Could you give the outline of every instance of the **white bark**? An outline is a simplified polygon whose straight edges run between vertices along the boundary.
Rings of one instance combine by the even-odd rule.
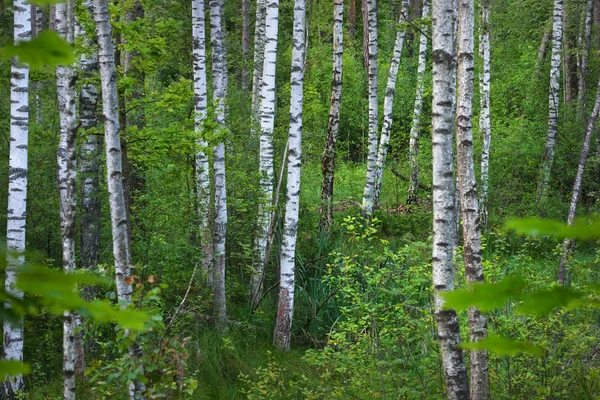
[[[75,146],[76,128],[75,85],[73,66],[57,66],[56,74],[60,129],[60,136],[57,157],[57,169],[58,181],[63,269],[67,273],[74,271],[76,267],[75,260],[75,222],[76,200],[76,157]],[[64,399],[75,399],[75,347],[74,343],[75,331],[75,318],[72,312],[66,311],[63,320],[63,359]],[[56,4],[55,15],[56,28],[60,36],[70,44],[74,44],[74,1],[70,0],[64,3]]]
[[[256,243],[257,249],[256,266],[251,281],[251,290],[252,304],[256,301],[262,291],[262,287],[268,238],[268,234],[270,230],[270,217],[273,200],[273,145],[272,141],[273,137],[276,96],[275,82],[277,43],[278,38],[279,0],[267,0],[266,5],[266,17],[263,73],[260,100],[260,145],[259,166],[261,198],[259,203],[258,230]]]
[[[583,176],[590,148],[590,144],[596,121],[600,112],[600,80],[597,87],[596,99],[592,113],[587,122],[584,140],[581,148],[578,168],[573,187],[567,223],[569,226],[573,224],[575,218],[583,180]],[[565,284],[566,268],[572,243],[571,239],[567,238],[563,242],[559,269],[558,274],[558,283],[563,285]]]
[[[375,181],[378,146],[378,44],[377,27],[378,19],[377,0],[367,0],[368,30],[368,69],[369,91],[368,101],[369,107],[369,124],[368,149],[366,181],[363,193],[363,200],[362,205],[363,211],[363,215],[367,217],[371,215],[375,208]]]
[[[81,193],[81,218],[80,223],[81,235],[80,268],[93,269],[97,266],[99,259],[100,233],[100,203],[98,197],[99,171],[99,154],[101,147],[99,136],[88,132],[87,137],[80,148],[80,170],[82,186]],[[98,99],[98,88],[93,84],[88,82],[82,85],[79,94],[79,119],[82,130],[87,131],[95,127],[97,122],[96,114]],[[97,72],[98,66],[97,48],[86,34],[75,16],[75,36],[83,41],[85,52],[79,56],[79,75],[87,79]],[[79,329],[74,337],[75,355],[74,373],[81,376],[85,373],[85,352],[82,333]],[[84,298],[91,300],[94,296],[94,287],[85,287],[83,293]],[[84,10],[93,16],[92,0],[84,0]],[[74,319],[77,330],[81,325],[81,317],[75,314]]]
[[[540,178],[537,189],[537,201],[540,202],[546,199],[555,152],[557,131],[559,104],[561,62],[563,21],[563,0],[554,0],[552,39],[552,50],[550,76],[549,99],[549,111],[547,137],[544,154],[541,165]]]
[[[209,159],[207,154],[208,144],[202,137],[202,127],[207,115],[208,98],[207,87],[206,60],[205,9],[203,0],[192,0],[192,22],[194,89],[195,123],[195,129],[198,136],[197,143],[199,149],[196,155],[196,173],[198,208],[201,236],[202,262],[202,270],[208,284],[212,286],[214,277],[213,260],[213,248],[210,219],[210,192]]]
[[[584,117],[587,115],[587,86],[588,64],[591,46],[591,37],[593,21],[594,0],[587,0],[584,16],[584,30],[583,35],[579,35],[579,50],[578,63],[579,77],[578,98],[579,114]]]
[[[223,141],[214,148],[215,200],[214,241],[214,295],[213,302],[217,328],[221,330],[225,329],[227,324],[225,285],[225,252],[227,221],[227,214],[225,168],[225,147]],[[224,36],[222,20],[222,14],[223,0],[210,0],[210,19],[212,54],[212,76],[213,100],[215,108],[215,120],[220,130],[225,129],[226,74],[224,52]]]
[[[480,33],[479,50],[482,61],[482,70],[480,73],[480,127],[482,139],[481,172],[480,216],[482,226],[486,227],[488,223],[488,206],[487,202],[488,192],[489,170],[489,157],[491,138],[490,99],[490,41],[489,18],[489,0],[481,0],[481,12]]]
[[[118,115],[118,106],[116,82],[116,74],[114,56],[114,49],[112,41],[112,31],[108,9],[107,0],[94,0],[94,15],[96,23],[96,32],[99,49],[98,55],[102,90],[107,175],[113,244],[113,254],[115,266],[117,295],[120,302],[125,303],[131,303],[132,288],[127,279],[130,274],[130,253],[128,235],[126,224],[126,216],[122,177],[121,148]]]
[[[333,195],[337,139],[339,130],[342,89],[343,53],[343,0],[334,0],[333,23],[333,61],[332,84],[330,108],[327,136],[322,159],[322,168],[323,180],[321,198],[322,203],[321,220],[321,227],[327,229],[333,225]]]
[[[18,270],[24,263],[27,191],[28,159],[29,91],[29,65],[19,63],[17,59],[13,59],[11,63],[11,76],[10,80],[11,92],[11,113],[8,188],[7,233],[7,260],[5,282],[5,289],[7,293],[17,298],[22,298],[23,294],[16,286]],[[23,361],[23,319],[15,323],[4,321],[3,350],[3,359]],[[31,7],[23,0],[14,0],[14,43],[31,40]],[[24,389],[23,376],[8,378],[4,385],[4,390],[9,398],[19,391]],[[10,303],[6,302],[4,307],[10,307]]]
[[[473,154],[473,128],[474,68],[474,0],[460,0],[458,11],[458,90],[456,131],[458,177],[460,189],[461,209],[463,232],[463,254],[467,283],[484,282],[481,255],[481,232]],[[473,351],[470,358],[471,394],[471,400],[487,400],[489,396],[488,357],[487,351]],[[477,308],[469,308],[469,338],[471,342],[477,342],[487,338],[487,326],[486,319]]]
[[[395,43],[388,73],[388,80],[384,100],[383,121],[376,161],[374,174],[373,205],[372,210],[376,209],[378,206],[385,163],[393,120],[393,106],[395,95],[398,70],[401,59],[402,52],[405,34],[405,30],[401,28],[397,29]],[[404,16],[408,15],[409,0],[403,0],[402,7],[399,19],[399,23],[405,22]]]
[[[295,276],[295,253],[298,224],[300,185],[301,162],[302,118],[303,106],[304,58],[306,51],[305,37],[306,33],[306,0],[295,0],[294,7],[293,39],[292,48],[290,123],[288,145],[288,167],[286,212],[280,262],[280,281],[279,300],[276,324],[274,330],[274,345],[283,350],[289,350],[293,312]]]
[[[454,267],[452,255],[455,229],[454,179],[452,149],[453,120],[454,114],[453,109],[455,92],[453,82],[456,71],[454,62],[453,47],[454,32],[452,0],[434,0],[432,7],[432,20],[433,24],[432,39],[433,85],[432,120],[433,188],[433,250],[432,267],[436,318],[446,384],[447,397],[452,400],[469,398],[468,384],[462,350],[458,347],[460,336],[458,318],[454,310],[444,310],[441,292],[454,289],[453,281]]]
[[[130,258],[129,237],[127,226],[126,209],[123,186],[123,179],[118,112],[118,104],[114,50],[112,39],[112,30],[107,0],[94,0],[94,17],[96,24],[96,35],[98,46],[98,56],[102,91],[106,164],[111,220],[111,227],[116,280],[117,297],[120,303],[124,305],[131,303],[132,287],[129,281],[131,262]],[[140,397],[145,388],[143,384],[137,380],[129,384],[129,395],[131,399]],[[131,357],[136,357],[140,350],[135,344],[129,349]]]
[[[419,53],[417,75],[417,81],[416,94],[413,112],[413,119],[410,133],[409,152],[409,159],[411,172],[408,193],[407,204],[416,204],[418,201],[418,176],[419,172],[418,161],[418,155],[421,115],[422,111],[424,88],[424,78],[426,65],[428,36],[428,31],[426,26],[422,24],[420,39]],[[430,4],[429,0],[423,0],[422,18],[423,20],[429,17]]]
[[[257,0],[256,5],[255,35],[254,40],[254,61],[253,76],[252,99],[252,109],[255,116],[258,120],[259,105],[260,95],[262,84],[263,70],[266,22],[266,0]]]
[[[90,134],[82,145],[80,152],[80,173],[82,177],[82,206],[81,229],[82,233],[81,256],[81,267],[86,268],[96,268],[99,258],[100,224],[100,206],[98,198],[99,168],[99,154],[101,146],[99,136],[95,134]],[[98,99],[98,88],[93,84],[88,82],[82,85],[79,95],[79,118],[82,129],[86,131],[95,127],[97,122],[96,114]],[[93,48],[92,52],[82,54],[79,60],[81,74],[88,79],[98,71],[98,59],[97,50],[90,39],[86,37],[82,26],[76,22],[75,35],[83,39],[86,48]],[[91,0],[85,0],[84,5],[93,16],[93,9]]]

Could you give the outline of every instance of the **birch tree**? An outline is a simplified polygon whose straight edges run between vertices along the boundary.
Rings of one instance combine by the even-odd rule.
[[[552,39],[552,48],[549,93],[549,111],[547,135],[546,143],[540,171],[540,178],[537,189],[537,199],[538,203],[546,199],[547,195],[547,188],[549,183],[555,152],[558,121],[559,101],[560,86],[559,84],[561,68],[561,59],[563,28],[563,0],[554,0]]]
[[[367,0],[368,34],[368,70],[369,92],[368,98],[369,110],[369,119],[368,150],[366,180],[364,189],[362,206],[364,215],[368,216],[372,214],[375,206],[374,199],[375,196],[376,168],[379,138],[378,140],[378,47],[377,26],[378,20],[377,13],[377,0]]]
[[[578,69],[579,73],[578,82],[578,105],[579,115],[585,117],[587,114],[587,86],[588,64],[591,47],[591,37],[593,21],[594,0],[587,0],[584,15],[583,34],[579,36],[579,40]]]
[[[256,267],[251,282],[251,290],[252,304],[256,301],[262,290],[268,236],[270,229],[270,218],[273,199],[273,136],[276,98],[275,85],[276,61],[278,34],[279,0],[267,0],[266,5],[266,16],[263,73],[260,100],[260,111],[259,166],[261,199],[259,205],[258,222]]]
[[[399,66],[401,58],[406,30],[401,26],[397,29],[394,48],[389,70],[386,90],[384,100],[383,121],[375,168],[373,203],[373,210],[377,208],[379,200],[384,168],[393,120],[393,107],[396,89],[396,84]],[[409,4],[408,0],[403,1],[398,23],[406,22],[405,17],[408,13]]]
[[[11,62],[10,89],[11,89],[9,162],[8,181],[7,237],[7,259],[5,281],[5,289],[6,293],[19,299],[23,298],[23,292],[16,287],[17,274],[19,269],[24,265],[25,257],[26,213],[27,196],[28,154],[29,98],[29,65],[20,63],[16,57]],[[23,322],[22,317],[19,321],[9,322],[5,318],[3,328],[3,359],[23,361]],[[14,22],[13,35],[15,44],[31,40],[31,7],[23,0],[14,0],[13,18]],[[22,374],[7,379],[4,385],[5,394],[9,398],[14,398],[18,391],[24,390],[24,384]],[[5,307],[10,307],[10,303],[6,302]]]
[[[489,174],[489,156],[491,139],[490,100],[490,40],[489,17],[489,10],[490,4],[489,0],[481,0],[480,7],[481,13],[479,51],[482,62],[482,70],[479,77],[480,89],[480,127],[482,139],[481,172],[480,216],[482,226],[487,227],[488,223],[488,207],[487,203]]]
[[[252,108],[255,119],[258,119],[260,93],[262,85],[263,66],[264,56],[265,35],[266,23],[266,0],[257,0],[256,5],[255,35],[254,38],[254,58],[253,75],[252,98]]]
[[[432,120],[433,188],[433,252],[432,265],[435,311],[441,350],[447,397],[452,400],[469,398],[469,391],[462,349],[458,347],[460,340],[459,321],[455,311],[443,309],[444,302],[441,293],[453,289],[454,265],[452,255],[455,230],[454,178],[452,150],[454,89],[453,78],[456,72],[453,54],[453,41],[454,37],[452,0],[433,0],[432,9],[432,20],[433,24],[432,39],[433,85]]]
[[[596,99],[593,110],[587,122],[584,139],[580,153],[578,168],[573,186],[572,195],[569,210],[567,222],[569,226],[573,224],[576,215],[577,207],[580,196],[584,173],[590,148],[590,144],[597,118],[600,111],[600,80],[597,87]],[[559,284],[564,285],[566,276],[566,268],[572,243],[572,239],[566,238],[562,244],[562,250],[557,280]]]
[[[322,229],[328,230],[333,224],[333,195],[337,140],[339,131],[342,88],[343,58],[343,0],[334,0],[333,21],[333,62],[332,83],[330,107],[327,135],[324,150],[321,161],[323,179],[321,195],[321,202],[322,204],[320,225]]]
[[[99,154],[101,147],[99,136],[91,130],[96,126],[97,120],[96,115],[98,99],[98,88],[88,80],[97,72],[98,68],[97,50],[76,17],[75,22],[75,37],[81,39],[85,45],[86,51],[80,55],[78,75],[85,79],[79,93],[79,123],[86,136],[80,148],[80,161],[79,170],[81,177],[81,210],[80,227],[81,233],[80,268],[91,269],[96,268],[99,260],[100,232],[100,204],[98,196],[99,170]],[[75,351],[75,374],[82,376],[85,371],[85,352],[82,332],[78,330],[74,339]],[[84,9],[92,17],[93,9],[91,0],[84,0]],[[94,290],[86,287],[83,292],[84,298],[91,300]],[[77,329],[81,324],[81,319],[77,313],[75,323]]]
[[[419,173],[418,158],[420,127],[424,90],[424,80],[426,65],[428,37],[428,30],[426,25],[422,25],[421,29],[417,73],[417,78],[416,93],[413,114],[413,119],[410,133],[409,146],[409,159],[411,172],[408,190],[407,204],[418,204],[418,177]],[[429,17],[430,0],[423,0],[422,17],[422,21]]]
[[[274,332],[274,345],[283,350],[289,350],[293,314],[295,275],[295,253],[298,224],[300,186],[302,129],[303,93],[303,88],[305,64],[304,60],[306,49],[305,37],[306,33],[306,0],[295,0],[294,5],[293,41],[292,48],[290,122],[288,145],[288,165],[286,210],[280,262],[280,284],[278,310]]]
[[[201,233],[202,269],[209,285],[212,285],[214,276],[213,261],[213,245],[210,225],[210,193],[209,158],[205,152],[209,144],[201,137],[203,124],[206,118],[208,102],[207,97],[206,48],[204,0],[192,0],[192,21],[193,55],[194,91],[195,123],[195,129],[198,136],[197,143],[199,149],[196,155],[195,160],[197,191],[199,222]]]
[[[225,251],[227,223],[226,185],[225,166],[225,149],[224,142],[220,141],[213,149],[214,180],[215,193],[214,203],[215,211],[213,236],[214,254],[214,309],[217,329],[224,330],[227,323],[225,281]],[[223,0],[210,0],[210,20],[212,55],[212,78],[213,100],[215,111],[215,121],[220,131],[224,131],[225,124],[226,75],[224,51],[224,40],[225,34],[223,29],[222,10],[224,4]]]
[[[130,277],[131,273],[131,263],[125,201],[123,187],[123,180],[118,112],[118,103],[116,81],[115,55],[112,40],[112,31],[107,0],[94,0],[94,17],[96,24],[96,37],[98,45],[98,57],[102,91],[106,164],[111,220],[111,228],[116,281],[117,297],[120,303],[124,305],[131,303],[132,289]],[[129,384],[129,395],[131,399],[140,397],[145,388],[143,384],[137,380]],[[135,344],[129,349],[130,357],[136,357],[139,351]]]
[[[481,237],[480,220],[473,155],[473,134],[472,129],[473,119],[474,75],[474,0],[459,0],[458,7],[458,87],[456,131],[458,177],[460,189],[461,212],[463,232],[463,255],[467,282],[470,284],[484,281],[481,259]],[[471,394],[471,400],[485,400],[489,398],[488,358],[487,350],[472,350],[470,358]],[[477,308],[473,307],[468,310],[469,318],[469,338],[471,342],[478,342],[487,337],[487,326],[486,319]]]
[[[65,273],[75,271],[75,222],[76,200],[76,154],[75,149],[76,125],[75,90],[74,70],[72,66],[56,66],[56,75],[59,115],[60,135],[57,157],[57,170],[60,212],[62,255],[62,262]],[[65,311],[63,325],[63,360],[64,400],[75,398],[75,346],[74,341],[76,316],[71,311]],[[70,0],[64,3],[57,4],[55,10],[56,27],[60,36],[70,44],[74,44],[74,3]]]
[[[250,47],[250,0],[242,0],[242,50],[243,62],[241,74],[242,88],[245,92],[248,88],[248,55]]]

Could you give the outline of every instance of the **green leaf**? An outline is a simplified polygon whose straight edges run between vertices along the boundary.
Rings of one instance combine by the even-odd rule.
[[[541,289],[528,294],[524,299],[524,303],[519,306],[515,312],[522,315],[527,314],[533,314],[537,316],[541,316],[549,313],[559,307],[568,307],[585,296],[585,292],[577,291],[558,286],[548,289]]]
[[[45,66],[53,67],[59,64],[65,65],[69,65],[75,62],[73,48],[55,32],[51,31],[44,31],[39,35],[30,41],[25,41],[21,42],[16,45],[11,44],[5,47],[2,51],[2,57],[6,58],[17,57],[21,63],[27,63],[33,69],[40,69]]]
[[[525,281],[518,277],[508,277],[501,281],[496,283],[474,283],[469,288],[446,292],[441,295],[445,298],[444,308],[450,309],[463,310],[473,306],[478,308],[483,312],[487,312],[501,307],[510,299],[519,296],[526,285]]]
[[[14,376],[26,374],[30,373],[30,369],[29,365],[16,360],[2,360],[0,363],[0,376],[4,382],[7,376]]]
[[[523,352],[539,356],[543,355],[545,351],[543,347],[535,345],[529,342],[510,339],[508,338],[491,334],[487,338],[477,342],[471,342],[461,343],[460,347],[464,349],[475,350],[487,350],[499,355],[515,355]]]
[[[505,228],[509,230],[514,230],[518,233],[534,236],[552,236],[561,239],[568,238],[586,240],[600,238],[600,221],[595,221],[589,224],[584,220],[579,220],[570,226],[561,222],[547,219],[528,218],[526,219],[515,219],[506,221]]]

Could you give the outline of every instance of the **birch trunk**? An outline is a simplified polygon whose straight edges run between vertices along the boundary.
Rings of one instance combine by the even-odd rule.
[[[559,87],[561,60],[563,20],[562,16],[563,12],[563,0],[554,0],[552,40],[552,48],[549,95],[549,112],[547,136],[544,155],[541,163],[540,178],[537,189],[537,202],[539,203],[545,200],[547,196],[547,190],[549,183],[554,158],[556,142],[558,119],[560,85]]]
[[[590,144],[597,118],[600,111],[600,80],[597,87],[596,99],[592,113],[587,121],[585,135],[581,150],[578,168],[573,187],[567,223],[569,226],[573,224],[575,218],[583,180],[583,176],[590,148]],[[566,238],[563,242],[559,269],[558,274],[558,284],[565,285],[566,269],[572,242],[570,238]]]
[[[446,394],[449,399],[469,399],[469,390],[462,350],[458,346],[460,342],[459,322],[455,310],[443,310],[443,300],[440,293],[453,289],[453,280],[454,268],[452,251],[455,233],[454,177],[453,169],[452,143],[454,116],[453,107],[455,94],[453,84],[453,77],[456,73],[453,46],[454,32],[452,0],[434,0],[432,8],[433,35],[432,41],[433,82],[432,123],[433,186],[433,229],[434,233],[432,267],[436,317],[446,384]]]
[[[375,167],[373,203],[373,210],[378,207],[381,187],[385,163],[393,120],[393,107],[396,90],[396,84],[399,66],[401,58],[406,30],[399,28],[396,33],[395,43],[388,73],[388,78],[384,101],[383,117],[383,121]],[[403,0],[401,12],[398,22],[401,23],[406,21],[404,16],[408,15],[409,9],[409,0]],[[429,5],[427,0],[425,0],[428,8]]]
[[[27,194],[28,154],[29,96],[29,65],[19,63],[15,57],[11,63],[11,75],[10,79],[11,97],[11,113],[8,185],[7,230],[7,258],[5,282],[5,289],[6,293],[20,299],[24,298],[23,294],[16,286],[18,270],[23,266],[25,259],[26,212]],[[23,322],[22,318],[13,324],[5,320],[3,328],[3,359],[23,361]],[[31,40],[31,7],[23,0],[14,0],[14,43]],[[3,386],[7,398],[14,398],[18,391],[24,390],[24,384],[22,374],[7,379]],[[4,307],[10,307],[10,302],[6,302]]]
[[[374,199],[375,195],[376,169],[378,146],[378,60],[377,13],[377,0],[367,0],[368,30],[368,65],[369,97],[368,101],[369,107],[369,126],[367,167],[365,187],[363,193],[363,203],[362,201],[363,214],[366,218],[374,212],[375,204]]]
[[[304,59],[306,48],[305,38],[306,34],[306,0],[295,0],[294,5],[293,41],[292,46],[290,122],[288,145],[288,165],[286,210],[280,262],[280,284],[278,310],[274,332],[274,345],[285,351],[289,350],[293,314],[295,275],[295,253],[298,224],[301,166],[301,155],[303,96],[303,88],[305,64]],[[341,0],[336,0],[336,4]]]
[[[81,233],[80,268],[95,269],[99,260],[100,230],[100,205],[98,197],[99,169],[99,154],[101,147],[99,136],[88,131],[95,127],[97,122],[96,115],[98,99],[98,91],[96,86],[89,82],[82,85],[79,94],[79,121],[82,129],[86,132],[86,138],[80,149],[80,167],[82,200],[80,225]],[[85,53],[80,56],[79,61],[80,69],[78,73],[86,79],[90,78],[98,71],[98,63],[97,50],[85,33],[75,17],[75,36],[81,39],[85,44],[85,48],[92,50],[89,54]],[[78,331],[75,337],[75,373],[81,377],[85,371],[85,351],[82,332]],[[84,288],[83,295],[88,301],[94,296],[94,288]],[[86,0],[83,8],[93,16],[93,8],[90,0]],[[81,327],[81,319],[78,315],[75,320],[76,328]]]
[[[484,281],[481,256],[481,237],[480,220],[473,155],[473,134],[472,130],[473,120],[474,74],[474,0],[459,0],[458,51],[458,102],[456,124],[456,133],[458,176],[460,191],[462,224],[463,228],[463,255],[467,282],[470,284]],[[480,351],[472,350],[470,358],[471,400],[487,400],[489,396],[488,357],[487,351]],[[477,342],[487,338],[487,324],[486,319],[477,308],[470,308],[468,312],[469,316],[469,338],[471,342]]]
[[[411,172],[407,200],[407,204],[418,204],[418,177],[419,173],[418,160],[418,146],[420,131],[420,124],[422,109],[424,89],[424,78],[426,66],[428,36],[428,31],[426,25],[422,25],[420,38],[419,55],[418,62],[416,95],[414,105],[412,126],[410,132],[409,155]],[[429,18],[430,0],[423,0],[422,19]]]
[[[256,9],[255,34],[254,41],[254,58],[253,77],[252,100],[252,108],[254,116],[258,122],[259,116],[259,107],[260,95],[262,84],[264,53],[265,40],[266,18],[266,0],[257,0]]]
[[[100,206],[98,198],[99,168],[99,154],[101,146],[99,136],[94,134],[89,134],[81,147],[80,160],[80,172],[82,176],[82,210],[81,229],[82,233],[81,256],[81,268],[96,268],[99,258],[100,224]],[[79,117],[81,126],[85,132],[95,127],[97,122],[96,114],[98,101],[98,89],[93,83],[85,83],[81,88],[79,95]],[[84,78],[89,79],[98,71],[98,55],[95,48],[91,53],[83,53],[79,60],[81,73]],[[92,47],[92,41],[86,37],[82,26],[76,22],[75,35],[83,40],[86,47]],[[93,9],[91,0],[86,0],[83,4],[93,16]]]
[[[259,167],[261,199],[259,205],[258,219],[257,250],[256,268],[251,280],[251,289],[252,305],[257,300],[262,291],[268,235],[270,228],[270,217],[273,198],[273,136],[276,95],[275,82],[276,60],[278,33],[279,0],[267,0],[266,5],[266,16],[263,73],[260,100],[260,157]]]
[[[210,192],[209,159],[207,154],[208,144],[202,137],[202,127],[206,118],[208,102],[207,97],[206,52],[205,17],[204,0],[192,0],[192,25],[193,49],[194,95],[195,119],[195,129],[198,136],[197,143],[199,149],[196,155],[195,160],[199,221],[201,233],[202,270],[209,286],[213,284],[214,273],[213,264],[213,247],[210,222]]]
[[[591,47],[591,37],[593,21],[594,0],[587,0],[584,17],[584,30],[583,35],[580,35],[579,55],[579,76],[578,83],[579,81],[578,94],[578,105],[579,115],[583,117],[587,116],[587,87],[588,63]]]
[[[217,330],[224,330],[227,323],[225,281],[225,252],[227,221],[227,214],[225,168],[225,148],[224,143],[220,142],[213,149],[214,158],[215,214],[213,238],[214,250],[214,296],[213,303]],[[224,38],[222,15],[223,0],[210,0],[210,16],[212,59],[212,77],[213,101],[215,109],[215,120],[220,131],[225,129],[226,69],[225,71]]]
[[[328,230],[333,224],[333,203],[334,181],[337,139],[339,131],[342,88],[343,58],[343,0],[334,0],[333,21],[333,64],[331,96],[329,118],[327,136],[321,162],[323,179],[321,195],[321,202],[322,204],[320,225],[323,230]]]
[[[488,192],[489,170],[489,156],[491,139],[490,100],[490,41],[489,18],[489,10],[490,4],[489,0],[482,0],[480,4],[481,10],[480,35],[479,48],[480,56],[482,60],[482,70],[479,77],[480,89],[480,127],[482,139],[481,172],[481,183],[480,206],[481,225],[486,228],[488,224],[488,206],[487,202]]]
[[[250,0],[242,0],[242,48],[243,64],[241,74],[242,88],[244,91],[248,91],[248,80],[249,76],[248,69],[248,55],[250,47]]]
[[[57,66],[56,74],[60,129],[60,136],[57,157],[57,173],[58,181],[63,269],[66,274],[75,270],[75,223],[76,201],[76,154],[75,149],[76,125],[75,90],[75,78],[72,66]],[[64,399],[75,399],[75,322],[77,317],[67,310],[64,314],[63,329],[63,361]],[[55,18],[57,30],[60,36],[70,44],[74,43],[74,2],[70,0],[64,3],[57,4],[55,10],[56,14]]]
[[[117,297],[120,303],[124,306],[131,303],[132,287],[130,281],[130,268],[131,264],[125,200],[124,196],[120,138],[118,114],[118,104],[116,79],[115,56],[112,40],[112,30],[107,0],[94,0],[94,17],[96,24],[96,35],[98,46],[98,57],[102,91],[106,164],[111,220],[111,228],[116,280]],[[137,380],[129,384],[129,395],[131,399],[138,398],[145,389],[144,385]],[[129,351],[131,357],[136,357],[139,352],[137,345],[133,345]]]

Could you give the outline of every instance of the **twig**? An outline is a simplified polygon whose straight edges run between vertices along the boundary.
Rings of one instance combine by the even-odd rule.
[[[251,317],[264,299],[268,293],[272,290],[278,285],[279,285],[280,281],[278,279],[278,281],[266,290],[259,300],[253,307],[251,311]]]
[[[321,308],[338,292],[340,288],[336,288],[333,292],[331,292],[325,300],[319,305],[315,311],[314,315],[310,318],[302,329],[306,329],[309,325],[313,318],[317,316]]]
[[[163,336],[163,340],[175,321],[183,306],[187,298],[191,288],[197,269],[198,265],[198,261],[197,263],[196,261],[195,266],[191,277],[185,294],[182,300],[166,328]]]
[[[397,171],[395,167],[391,167],[390,169],[392,173],[400,179],[404,181],[409,181],[409,178],[408,178],[400,173],[401,172]],[[418,183],[418,187],[424,190],[430,191],[433,189],[432,188],[419,182]]]

